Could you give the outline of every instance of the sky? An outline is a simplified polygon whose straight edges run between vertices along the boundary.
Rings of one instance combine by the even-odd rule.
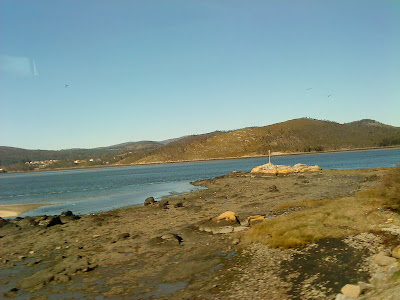
[[[264,126],[297,118],[306,117],[343,123],[369,118],[400,128],[400,1],[369,0],[337,1],[256,1],[239,0],[137,1],[62,1],[25,1],[1,0],[0,6],[0,145],[34,149],[92,148],[133,141],[148,140],[159,141],[186,135],[256,126]]]

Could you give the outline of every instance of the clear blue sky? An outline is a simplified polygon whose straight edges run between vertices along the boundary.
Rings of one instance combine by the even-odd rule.
[[[325,119],[342,123],[368,118],[400,127],[400,1],[217,1],[213,0],[185,1],[14,1],[1,0],[0,5],[0,145],[37,149],[87,148],[141,140],[162,140],[185,135],[266,125],[301,117]]]

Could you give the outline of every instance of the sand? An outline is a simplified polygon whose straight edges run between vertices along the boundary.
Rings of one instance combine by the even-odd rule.
[[[0,205],[0,217],[3,218],[16,217],[21,215],[32,210],[34,210],[40,207],[49,204],[14,204],[10,205]]]

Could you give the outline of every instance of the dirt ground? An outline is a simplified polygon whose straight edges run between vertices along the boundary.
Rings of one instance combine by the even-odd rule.
[[[246,173],[233,173],[217,178],[193,183],[206,188],[144,206],[129,207],[91,215],[75,216],[66,214],[58,218],[30,217],[5,220],[0,221],[0,296],[21,299],[154,299],[226,299],[230,298],[255,299],[333,299],[343,285],[350,282],[366,281],[373,270],[369,262],[371,255],[390,248],[396,242],[393,236],[369,232],[344,239],[328,239],[297,249],[274,249],[265,245],[241,243],[239,233],[215,234],[199,230],[198,225],[204,220],[217,216],[226,211],[234,211],[245,226],[247,217],[254,215],[263,215],[270,218],[296,211],[296,207],[281,211],[273,210],[276,206],[303,200],[335,199],[354,195],[357,191],[375,187],[386,170],[325,171],[276,177],[256,177]],[[353,246],[359,241],[363,241],[363,248]]]

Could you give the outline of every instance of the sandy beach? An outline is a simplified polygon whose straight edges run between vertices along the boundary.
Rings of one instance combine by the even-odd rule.
[[[374,264],[372,257],[382,251],[389,253],[398,241],[398,236],[371,229],[387,225],[400,227],[400,217],[389,211],[370,206],[357,207],[356,210],[366,222],[365,229],[356,221],[347,222],[349,217],[334,217],[334,224],[325,223],[340,230],[339,235],[294,248],[276,247],[267,244],[247,242],[248,234],[256,225],[251,216],[256,216],[264,222],[277,221],[304,213],[310,221],[318,215],[312,212],[313,203],[344,206],[357,200],[355,194],[376,187],[387,170],[383,169],[368,170],[328,171],[280,176],[266,177],[237,172],[216,178],[192,183],[206,188],[144,206],[127,207],[97,214],[75,216],[69,212],[53,217],[28,217],[18,220],[1,220],[0,243],[1,266],[0,273],[0,293],[5,297],[30,297],[36,299],[61,296],[74,299],[91,299],[97,296],[107,298],[153,299],[333,299],[346,283],[362,281],[367,282],[374,272],[381,271],[385,268]],[[233,223],[215,227],[210,223],[227,210],[236,214]],[[14,205],[7,211],[16,211]]]
[[[42,206],[49,205],[47,204],[14,204],[10,205],[0,205],[0,217],[3,218],[16,217],[21,215],[22,214],[27,212],[38,208]]]

